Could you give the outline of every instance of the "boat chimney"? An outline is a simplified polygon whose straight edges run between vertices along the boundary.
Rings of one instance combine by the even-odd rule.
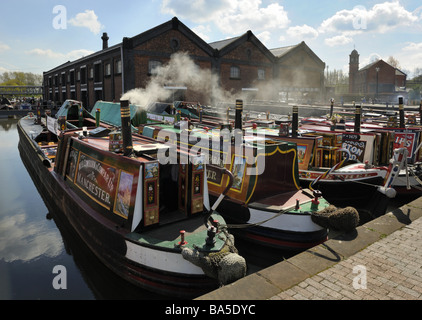
[[[422,125],[422,98],[420,102],[419,111],[420,122]]]
[[[243,104],[243,100],[236,100],[235,120],[235,129],[238,129],[242,130],[242,122]]]
[[[122,100],[120,101],[121,107],[121,119],[122,127],[123,149],[123,154],[126,156],[131,156],[133,153],[132,135],[131,128],[130,109],[128,100]]]
[[[399,102],[399,110],[400,126],[398,127],[402,128],[405,128],[404,115],[403,96],[398,98]]]
[[[355,107],[355,102],[353,102],[353,104],[355,108],[355,118],[354,131],[355,133],[359,133],[360,132],[361,116],[361,107],[360,105],[356,105]]]
[[[103,33],[103,35],[101,39],[103,40],[103,50],[108,48],[108,42],[109,38],[107,33]]]
[[[298,125],[299,121],[298,114],[298,106],[293,106],[292,117],[292,137],[297,137],[298,133]]]
[[[96,127],[99,127],[100,125],[100,119],[101,109],[97,108],[96,111]]]

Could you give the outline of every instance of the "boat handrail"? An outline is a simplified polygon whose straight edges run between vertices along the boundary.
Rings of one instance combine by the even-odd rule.
[[[228,175],[229,179],[227,186],[217,199],[206,216],[204,220],[204,223],[208,230],[209,227],[208,222],[209,222],[215,227],[217,227],[214,222],[211,218],[212,213],[215,211],[230,189],[232,187],[234,179],[232,172],[225,168],[221,168],[216,166],[213,166],[221,171],[223,176],[224,174]]]

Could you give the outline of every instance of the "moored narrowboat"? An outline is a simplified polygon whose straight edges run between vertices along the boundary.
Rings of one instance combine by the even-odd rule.
[[[104,264],[124,279],[147,290],[175,297],[194,297],[243,277],[246,272],[246,261],[237,254],[233,236],[224,228],[225,220],[216,210],[218,202],[211,207],[207,191],[206,167],[199,156],[189,163],[176,163],[161,164],[156,155],[168,149],[164,144],[138,135],[132,135],[130,130],[128,104],[125,100],[121,106],[122,131],[115,135],[112,128],[95,126],[95,121],[80,118],[81,122],[69,129],[69,121],[61,123],[50,117],[39,119],[31,115],[22,119],[17,123],[20,137],[19,147],[22,158],[29,172],[45,198],[61,208],[60,215],[72,226],[82,239]],[[226,262],[222,268],[218,267],[221,261]],[[79,110],[83,110],[81,106],[75,103]],[[214,264],[210,267],[210,258]],[[223,171],[230,176],[231,172]],[[230,259],[231,264],[224,259]]]
[[[298,150],[295,143],[287,142],[256,134],[245,134],[242,128],[241,111],[237,111],[234,129],[230,123],[222,123],[217,127],[209,127],[201,121],[183,121],[175,124],[163,123],[139,125],[140,134],[162,141],[171,146],[176,146],[191,154],[204,153],[207,159],[208,188],[210,196],[215,199],[227,185],[227,178],[219,174],[219,168],[225,168],[233,173],[234,181],[221,205],[221,213],[229,223],[228,227],[238,237],[266,246],[284,250],[304,250],[327,240],[328,228],[315,223],[313,216],[331,205],[319,192],[314,192],[300,187],[298,165]],[[237,103],[242,104],[241,99]]]

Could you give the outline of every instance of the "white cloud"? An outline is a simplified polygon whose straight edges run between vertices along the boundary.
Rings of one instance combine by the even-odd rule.
[[[375,4],[372,8],[368,9],[362,5],[356,6],[351,10],[343,10],[336,12],[336,14],[322,22],[318,32],[341,32],[339,33],[354,31],[371,31],[381,33],[385,33],[398,27],[407,27],[419,20],[417,14],[408,11],[397,1],[390,1],[392,2],[387,2]]]
[[[210,39],[208,35],[209,34],[211,33],[211,29],[209,25],[200,25],[193,28],[192,29],[193,33],[194,32],[201,38],[205,41],[209,41]]]
[[[310,38],[312,39],[317,37],[319,32],[315,29],[305,24],[302,26],[297,26],[288,28],[286,32],[291,37],[301,39],[306,38]]]
[[[239,35],[245,33],[248,29],[254,32],[259,32],[275,30],[286,28],[290,22],[287,13],[283,7],[276,3],[269,4],[268,6],[263,6],[261,0],[215,0],[211,1],[201,0],[188,1],[182,0],[164,0],[161,8],[163,13],[170,14],[177,16],[182,19],[188,19],[196,23],[208,23],[213,22],[223,33],[231,35]]]
[[[353,42],[353,37],[364,33],[383,34],[405,27],[406,28],[416,24],[419,20],[417,12],[411,12],[406,10],[399,2],[394,0],[394,1],[380,3],[376,4],[371,8],[367,8],[361,5],[356,6],[350,10],[342,10],[337,12],[331,17],[323,21],[318,29],[319,34],[326,34],[327,38],[324,41],[325,44],[331,47],[349,44]]]
[[[353,40],[351,37],[344,35],[338,35],[340,36],[336,36],[329,38],[325,39],[324,42],[327,45],[331,47],[340,46],[348,44],[354,41]]]
[[[266,43],[270,41],[271,39],[271,33],[268,31],[264,31],[255,36],[261,41],[261,42],[265,44]]]
[[[0,44],[0,52],[3,52],[11,49],[10,48],[8,45],[1,43]]]
[[[401,49],[402,50],[393,56],[400,62],[401,69],[409,70],[410,72],[414,72],[416,68],[422,68],[422,42],[419,43],[409,42]],[[409,77],[413,76],[410,73]]]
[[[82,49],[74,50],[69,52],[65,54],[57,52],[55,52],[50,49],[42,49],[36,48],[26,52],[27,54],[39,56],[49,58],[49,59],[66,60],[72,61],[81,58],[90,54],[94,53],[93,51]]]
[[[85,12],[81,13],[79,13],[73,18],[68,21],[68,24],[79,27],[83,27],[87,28],[93,33],[97,35],[99,34],[104,27],[100,22],[99,23],[98,17],[93,10],[85,10]]]

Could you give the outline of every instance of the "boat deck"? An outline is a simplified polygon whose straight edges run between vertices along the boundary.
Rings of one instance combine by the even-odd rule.
[[[290,209],[295,207],[297,199],[302,205],[305,203],[310,202],[313,197],[311,191],[307,190],[308,191],[301,190],[292,191],[280,194],[262,199],[249,204],[250,207],[256,209],[260,209],[268,211],[277,212],[284,210]]]
[[[215,238],[216,242],[214,248],[206,247],[207,230],[204,223],[204,214],[199,214],[195,217],[183,220],[160,226],[161,227],[139,233],[135,232],[129,234],[128,237],[133,240],[152,245],[157,245],[171,249],[180,247],[181,235],[181,231],[184,231],[184,237],[187,247],[195,243],[198,248],[210,251],[218,251],[224,246],[225,238],[220,239],[217,234]]]

